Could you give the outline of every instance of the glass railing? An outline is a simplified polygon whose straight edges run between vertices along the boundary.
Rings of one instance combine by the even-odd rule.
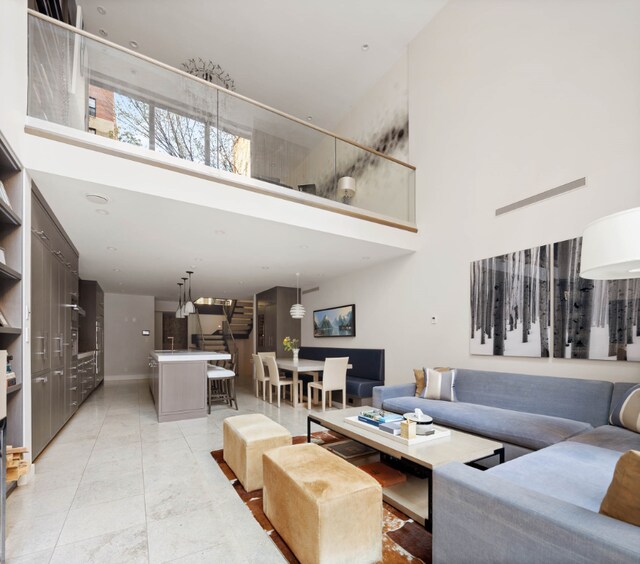
[[[334,207],[367,218],[367,211],[407,224],[415,224],[415,169],[407,164],[183,72],[30,11],[29,22],[29,70],[28,115],[238,175],[259,180],[306,195],[297,199],[313,206],[328,200],[348,205]]]

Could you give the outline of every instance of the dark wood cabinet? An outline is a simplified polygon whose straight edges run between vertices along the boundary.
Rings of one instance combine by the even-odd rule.
[[[85,316],[80,318],[79,331],[79,353],[95,351],[95,381],[97,386],[104,378],[104,293],[98,282],[87,280],[80,280],[79,289],[79,299],[80,307],[84,309]]]
[[[290,317],[290,307],[297,302],[297,293],[296,288],[282,287],[275,287],[256,295],[257,314],[257,352],[264,352],[275,351],[278,357],[292,356],[291,352],[284,352],[283,339],[288,336],[300,340],[301,332],[301,321]]]
[[[31,258],[32,272],[31,295],[32,372],[31,378],[32,400],[32,446],[35,459],[76,410],[78,405],[73,404],[72,393],[76,378],[75,363],[77,330],[74,326],[74,306],[77,302],[78,282],[78,253],[35,185],[32,190],[32,217]]]

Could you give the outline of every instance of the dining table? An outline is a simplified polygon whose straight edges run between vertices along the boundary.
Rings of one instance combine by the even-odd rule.
[[[324,369],[324,361],[316,360],[312,360],[300,358],[296,361],[291,358],[276,357],[276,361],[278,368],[292,372],[293,376],[293,386],[292,402],[294,407],[298,406],[300,399],[298,396],[298,389],[299,373],[308,373],[314,375],[314,381],[318,381],[317,380]],[[347,369],[352,368],[352,364],[348,364]]]

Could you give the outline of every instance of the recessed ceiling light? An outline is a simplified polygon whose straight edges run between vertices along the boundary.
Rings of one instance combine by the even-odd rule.
[[[103,215],[109,215],[109,211],[108,211],[105,209],[97,209],[94,211],[98,214]]]
[[[129,42],[130,47],[133,49],[138,49],[139,45],[137,41],[133,40]]]
[[[101,205],[105,205],[109,203],[109,199],[107,196],[100,194],[95,193],[91,193],[89,194],[85,194],[85,198],[90,202],[94,204]]]
[[[99,6],[98,5],[97,10],[100,15],[104,15],[106,14],[106,10],[103,6]]]
[[[214,229],[214,234],[219,235],[223,235],[227,233],[223,230],[219,229],[215,230]]]
[[[307,245],[300,245],[300,247],[298,248],[303,249],[307,249],[310,247]]]
[[[113,268],[113,271],[115,272],[119,272],[122,271],[118,268]]]
[[[105,248],[109,251],[114,252],[118,250],[116,247],[111,246],[108,246]]]
[[[308,120],[306,121],[312,121],[313,117],[310,115],[308,115],[306,119]]]
[[[107,37],[108,35],[108,34],[104,29],[100,28],[99,30],[99,34],[103,37]]]
[[[370,47],[368,43],[367,45],[366,43],[361,46],[362,51],[368,51]]]
[[[362,260],[369,260],[372,258],[369,256],[364,256],[363,255]]]
[[[271,268],[268,266],[262,266],[261,269],[264,270],[268,270]]]

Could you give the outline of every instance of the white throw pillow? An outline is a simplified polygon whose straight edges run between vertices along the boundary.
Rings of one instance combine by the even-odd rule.
[[[420,397],[429,399],[455,402],[455,369],[447,368],[430,368],[425,370],[426,378],[426,386]]]

